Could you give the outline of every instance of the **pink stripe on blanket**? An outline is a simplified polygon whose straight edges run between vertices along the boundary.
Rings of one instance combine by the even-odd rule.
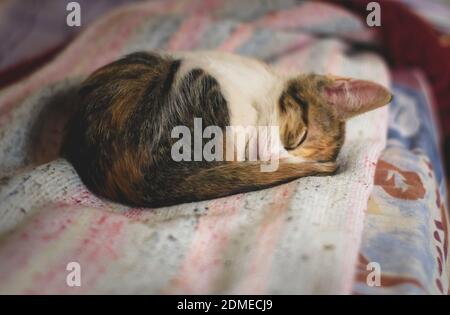
[[[181,5],[177,10],[184,14],[189,13],[190,14],[188,18],[184,20],[177,32],[171,38],[167,46],[167,50],[192,50],[197,48],[204,33],[212,23],[211,13],[216,8],[222,5],[223,0],[213,0],[209,1],[200,0],[196,1],[190,1],[182,2]]]
[[[314,44],[317,39],[309,36],[303,36],[301,35],[281,53],[282,57],[275,59],[274,65],[280,73],[287,75],[298,75],[304,68],[305,63],[307,62],[310,57],[311,49],[307,49]]]
[[[350,14],[346,11],[338,10],[327,5],[315,2],[316,3],[309,3],[308,2],[300,6],[287,10],[279,11],[269,14],[259,21],[258,24],[265,27],[272,27],[280,30],[284,29],[304,27],[310,27],[314,25],[319,25],[324,23],[324,21],[335,20],[343,16],[347,16]],[[301,19],[297,18],[301,15]]]
[[[219,199],[210,203],[208,212],[205,216],[201,217],[196,230],[190,247],[182,264],[177,276],[170,281],[169,286],[161,291],[165,294],[202,294],[214,292],[215,286],[215,281],[224,269],[223,254],[229,243],[230,237],[232,233],[239,215],[239,210],[242,204],[243,195],[237,195],[226,199]]]
[[[218,48],[220,50],[230,52],[236,51],[239,46],[240,46],[250,38],[253,33],[254,29],[253,25],[247,24],[243,24],[237,28],[229,37],[228,39],[221,44]]]
[[[62,206],[46,210],[34,218],[22,228],[16,231],[14,236],[10,238],[8,243],[0,250],[2,265],[0,291],[13,288],[20,293],[34,294],[79,293],[92,291],[112,263],[120,258],[124,227],[128,221],[126,217],[109,212],[94,209]],[[82,286],[78,288],[67,286],[66,277],[69,272],[66,268],[69,262],[76,262],[80,264],[82,275]],[[16,283],[21,277],[25,277],[25,286]],[[64,250],[55,250],[58,248],[64,248]]]
[[[311,2],[307,2],[302,5],[286,10],[278,11],[267,15],[255,23],[258,25],[265,27],[270,27],[281,30],[284,29],[306,27],[310,28],[314,25],[319,25],[324,23],[324,21],[331,21],[349,17],[353,18],[353,15],[339,7],[334,7],[327,4],[323,4],[319,2],[309,3]],[[298,18],[300,15],[302,18]]]
[[[41,216],[37,216],[31,219],[19,229],[16,230],[6,243],[0,244],[0,260],[2,263],[2,267],[0,271],[0,283],[2,287],[7,283],[16,281],[15,277],[21,274],[23,270],[27,270],[32,265],[36,262],[36,258],[43,252],[52,248],[53,241],[59,238],[66,230],[69,225],[73,223],[70,212],[63,210],[66,205],[61,205],[50,209]],[[48,214],[53,211],[60,214],[55,217]]]
[[[187,1],[181,2],[181,7],[180,5],[181,13],[182,13],[186,15],[193,15],[204,16],[209,15],[216,10],[216,9],[221,7],[226,0],[190,0],[192,1]]]
[[[237,294],[267,294],[267,287],[270,277],[273,257],[277,243],[281,236],[286,219],[286,212],[296,189],[296,184],[288,184],[278,188],[273,196],[273,202],[266,205],[266,214],[262,221],[255,237],[253,249],[249,258],[248,270],[245,272],[246,276],[239,282],[239,286],[235,289]]]
[[[216,8],[221,6],[224,0],[218,0],[206,1],[200,0],[193,2],[185,2],[181,9],[182,11],[191,13],[192,15],[184,21],[176,33],[172,37],[169,42],[167,48],[170,50],[190,50],[198,48],[198,45],[202,36],[212,23],[212,19],[211,14]]]
[[[118,21],[120,21],[120,27],[114,32],[107,33],[108,37],[102,39],[105,43],[105,45],[99,45],[93,46],[94,49],[88,54],[94,57],[92,58],[84,58],[82,63],[78,64],[74,71],[78,73],[83,73],[83,74],[92,72],[108,63],[113,61],[120,56],[123,48],[128,40],[133,34],[138,24],[140,24],[149,14],[145,12],[141,12],[140,14],[134,14],[134,19],[126,19],[127,23],[122,23],[122,17],[117,17]],[[114,22],[114,19],[109,22]]]
[[[191,50],[196,48],[205,30],[207,30],[211,22],[210,17],[197,16],[193,16],[185,20],[177,32],[173,36],[170,40],[168,44],[168,50]]]

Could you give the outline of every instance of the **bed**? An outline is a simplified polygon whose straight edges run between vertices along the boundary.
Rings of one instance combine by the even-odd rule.
[[[391,71],[382,58],[367,47],[376,46],[376,36],[358,17],[337,6],[318,2],[278,1],[193,1],[153,1],[141,2],[116,9],[92,24],[52,61],[31,75],[0,91],[0,292],[33,294],[160,293],[208,294],[221,293],[258,294],[447,294],[449,285],[447,195],[433,108],[433,98],[426,80],[419,70]],[[87,190],[70,164],[61,158],[48,159],[55,154],[65,115],[70,111],[65,102],[82,79],[93,70],[124,54],[141,49],[189,50],[198,49],[218,49],[262,58],[282,71],[331,73],[370,79],[391,87],[396,95],[390,106],[362,116],[348,124],[346,143],[339,157],[340,170],[336,176],[305,178],[267,190],[208,201],[156,209],[135,209],[97,198]],[[67,279],[69,263],[79,263],[82,276],[81,286],[68,286]],[[379,266],[380,280],[373,285],[373,266]]]

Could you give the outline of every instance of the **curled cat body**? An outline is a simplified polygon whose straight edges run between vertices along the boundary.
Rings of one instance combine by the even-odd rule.
[[[156,207],[216,198],[261,189],[306,176],[332,174],[337,170],[336,159],[345,139],[345,120],[389,103],[392,97],[385,87],[370,81],[314,74],[282,75],[268,65],[255,59],[217,51],[171,52],[139,52],[128,55],[97,70],[83,82],[76,96],[76,111],[67,126],[62,146],[62,155],[72,163],[83,181],[92,192],[114,201],[135,206]],[[214,160],[199,157],[195,151],[183,152],[185,159],[174,159],[174,148],[179,142],[179,134],[173,132],[175,127],[184,126],[189,132],[189,143],[200,143],[201,147],[206,146],[212,136],[197,140],[195,119],[201,119],[200,134],[205,135],[209,127],[214,126],[224,131],[212,152],[234,157]],[[256,142],[249,138],[244,142],[245,159],[239,159],[236,154],[241,149],[233,140],[230,151],[229,140],[235,138],[237,127],[263,127],[276,126],[277,133],[266,133]],[[251,146],[269,146],[270,156],[277,155],[276,168],[265,172],[262,167],[268,160],[250,159]]]

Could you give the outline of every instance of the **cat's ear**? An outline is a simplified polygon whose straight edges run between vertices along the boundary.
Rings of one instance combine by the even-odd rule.
[[[377,108],[387,104],[392,100],[392,95],[386,88],[379,84],[370,81],[347,78],[333,78],[331,83],[324,88],[324,97],[329,104],[335,108],[338,117],[343,121],[355,116]]]

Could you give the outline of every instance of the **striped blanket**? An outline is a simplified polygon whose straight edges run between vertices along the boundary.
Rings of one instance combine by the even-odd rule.
[[[86,189],[70,164],[62,158],[37,166],[38,151],[58,146],[51,139],[36,146],[35,130],[50,104],[61,103],[87,74],[126,53],[144,49],[186,50],[217,49],[261,58],[283,71],[331,73],[368,79],[389,85],[389,71],[377,55],[355,50],[362,43],[373,43],[373,35],[358,18],[337,7],[315,2],[277,1],[193,0],[189,1],[151,1],[125,7],[106,16],[92,25],[53,61],[30,77],[0,92],[0,248],[0,293],[301,293],[365,293],[361,282],[354,283],[355,273],[362,280],[360,248],[368,199],[373,187],[375,166],[385,144],[388,119],[386,108],[356,118],[348,124],[346,143],[339,157],[340,170],[335,177],[305,178],[270,189],[209,201],[156,209],[134,209],[97,198]],[[81,286],[71,286],[67,278],[74,263],[80,267]],[[59,121],[49,121],[48,133],[60,134]],[[445,268],[440,277],[442,292],[448,288]],[[365,259],[379,258],[375,255],[364,255]]]

